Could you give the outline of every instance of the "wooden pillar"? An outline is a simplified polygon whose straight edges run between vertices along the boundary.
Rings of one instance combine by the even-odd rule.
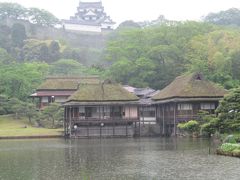
[[[64,127],[64,135],[66,138],[66,107],[64,107],[64,125],[63,123]]]
[[[163,122],[162,126],[163,124],[162,134],[165,135],[165,106],[163,103],[162,108],[162,124]]]
[[[69,131],[69,135],[71,139],[72,133],[72,107],[69,108],[70,111],[69,116],[70,114],[69,121],[70,121],[69,124],[70,128]]]
[[[145,122],[144,123],[145,120],[144,115],[144,111],[145,109],[143,105],[142,108],[142,112],[143,124],[144,126]],[[141,116],[141,113],[140,114]]]
[[[87,119],[87,136],[89,139],[89,121]]]
[[[176,122],[177,124],[176,119],[176,103],[174,101],[174,134],[176,137]]]
[[[138,117],[139,129],[139,137],[141,137],[141,129],[140,118],[140,114],[139,105],[137,108],[138,113]]]

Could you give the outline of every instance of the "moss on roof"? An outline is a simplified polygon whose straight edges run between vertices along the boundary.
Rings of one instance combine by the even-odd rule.
[[[159,92],[159,93],[152,97],[153,100],[160,100],[169,99],[177,97],[179,98],[184,97],[184,98],[188,97],[190,98],[205,97],[215,98],[213,97],[223,97],[227,92],[225,89],[209,81],[205,80],[204,79],[202,75],[197,73],[193,73],[193,74],[179,76],[169,85]]]
[[[117,84],[113,84],[109,83],[108,84],[104,83],[100,83],[98,84],[82,84],[79,86],[79,90],[75,92],[72,96],[69,97],[68,101],[90,102],[110,101],[137,101],[139,98],[135,95],[131,93],[124,89],[121,85]]]
[[[100,83],[100,79],[96,76],[88,76],[84,77],[50,77],[45,80],[40,86],[37,90],[77,90],[80,83],[81,84],[96,84]]]

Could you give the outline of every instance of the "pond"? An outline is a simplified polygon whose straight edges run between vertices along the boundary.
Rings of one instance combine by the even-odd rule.
[[[142,138],[140,139],[78,139],[74,140],[54,139],[28,140],[0,140],[0,180],[57,180],[98,179],[102,180],[115,179],[158,179],[199,180],[223,180],[227,179],[232,180],[239,180],[240,176],[240,159],[236,158],[213,155],[208,153],[215,150],[209,149],[214,143],[204,139],[170,138]]]

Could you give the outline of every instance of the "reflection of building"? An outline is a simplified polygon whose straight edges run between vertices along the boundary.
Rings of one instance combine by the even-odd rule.
[[[63,25],[66,30],[79,31],[80,31],[101,32],[105,30],[112,30],[115,23],[111,20],[110,16],[109,16],[104,12],[104,8],[101,1],[91,2],[86,2],[80,1],[79,6],[77,9],[77,13],[72,17],[70,17],[70,20],[63,20]]]
[[[90,84],[99,83],[100,81],[97,76],[89,76],[87,77],[50,77],[45,80],[36,91],[37,92],[33,94],[30,96],[34,99],[39,99],[39,103],[38,105],[39,109],[40,109],[48,105],[53,102],[60,103],[64,103],[68,98],[71,95],[78,89],[79,84],[86,84],[86,83]]]
[[[66,136],[74,137],[111,136],[133,136],[138,122],[139,122],[138,97],[124,89],[121,85],[116,84],[109,81],[105,81],[105,82],[97,84],[83,84],[79,86],[79,90],[69,97],[68,101],[64,104],[65,110],[65,121],[64,128]]]
[[[227,91],[204,79],[201,74],[196,73],[196,74],[185,75],[177,77],[172,83],[159,92],[159,93],[152,97],[153,101],[157,108],[157,122],[159,123],[162,134],[176,134],[177,129],[177,125],[179,122],[183,122],[191,120],[198,120],[199,118],[198,114],[200,110],[209,111],[210,113],[214,113],[214,111],[217,107],[220,99],[227,93]]]

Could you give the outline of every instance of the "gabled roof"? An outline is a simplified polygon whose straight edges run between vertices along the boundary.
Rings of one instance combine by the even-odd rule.
[[[138,101],[139,98],[135,95],[131,93],[124,89],[121,85],[113,83],[108,83],[104,82],[106,83],[92,84],[82,84],[79,86],[79,90],[74,93],[74,94],[70,96],[67,102],[73,101],[82,102],[105,102],[114,101],[112,102],[119,101]]]
[[[177,98],[220,98],[224,96],[227,92],[225,89],[209,81],[205,80],[201,74],[197,73],[193,73],[193,74],[179,76],[169,85],[159,92],[159,93],[152,97],[152,99],[158,101]]]
[[[96,84],[100,83],[100,81],[99,77],[95,76],[88,76],[84,77],[50,77],[46,78],[46,79],[40,86],[37,90],[37,91],[48,90],[77,90],[80,83],[81,84]]]

